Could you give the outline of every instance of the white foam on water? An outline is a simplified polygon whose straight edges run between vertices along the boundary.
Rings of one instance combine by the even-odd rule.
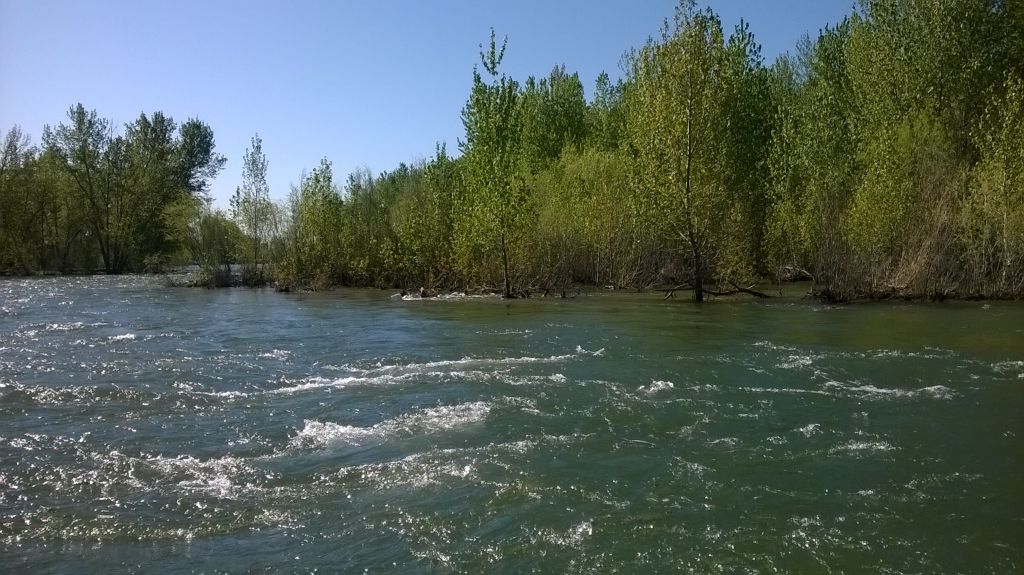
[[[866,357],[874,359],[907,358],[938,359],[943,359],[955,354],[954,352],[936,348],[926,348],[927,351],[910,351],[883,349],[871,350],[865,353],[856,354],[861,357]]]
[[[801,433],[806,437],[810,437],[817,434],[821,433],[820,424],[815,423],[811,423],[807,425],[796,430]]]
[[[398,460],[378,463],[371,463],[341,468],[335,475],[321,477],[320,484],[334,484],[339,481],[348,486],[353,479],[380,490],[398,486],[421,488],[436,486],[451,488],[453,481],[478,481],[476,458],[461,453],[457,450],[436,450],[430,452],[413,454]]]
[[[899,449],[884,441],[872,441],[852,440],[844,444],[836,446],[830,449],[830,453],[837,453],[842,452],[853,453],[876,452],[886,452]]]
[[[284,360],[289,358],[291,354],[291,351],[276,349],[274,349],[269,352],[260,353],[259,356],[261,358]]]
[[[833,395],[828,392],[822,390],[812,389],[788,388],[775,388],[753,387],[742,387],[738,390],[754,393],[776,393],[799,394],[828,395]]]
[[[527,335],[535,333],[530,329],[524,329],[520,330],[514,329],[503,329],[505,330],[485,331],[477,331],[476,334],[497,335]]]
[[[210,392],[194,391],[191,389],[185,389],[186,392],[193,393],[199,395],[204,395],[229,399],[239,399],[249,397],[251,394],[239,391]]]
[[[369,376],[419,374],[434,372],[455,371],[470,368],[484,369],[505,366],[511,366],[535,364],[558,363],[568,361],[583,356],[601,356],[605,352],[604,348],[594,351],[590,351],[577,346],[575,353],[544,356],[529,356],[498,358],[481,358],[467,357],[455,360],[441,360],[426,362],[416,362],[404,364],[380,364],[366,368],[348,365],[337,366],[331,365],[324,367],[328,369],[349,371],[359,375]]]
[[[362,370],[345,366],[325,366],[325,369],[340,371],[360,371],[362,374],[333,378],[318,376],[311,376],[298,380],[290,380],[285,377],[284,382],[292,384],[274,389],[246,392],[236,390],[219,392],[193,392],[198,394],[231,399],[244,398],[267,394],[274,395],[287,395],[320,390],[340,389],[361,386],[381,386],[394,385],[431,379],[443,380],[452,378],[462,380],[472,380],[481,381],[491,378],[508,379],[507,374],[477,370],[457,370],[453,371],[433,370],[412,370],[404,373],[396,368],[408,366],[400,366]],[[537,376],[557,382],[565,379],[561,374],[554,374],[550,376]]]
[[[764,348],[769,350],[778,351],[783,351],[792,352],[797,351],[797,348],[775,344],[769,341],[759,341],[752,344],[756,347]]]
[[[484,421],[492,409],[492,405],[483,401],[424,409],[367,427],[356,426],[311,420],[305,420],[304,426],[289,442],[294,447],[324,447],[339,443],[347,443],[353,445],[361,445],[368,441],[381,441],[395,436],[442,432]]]
[[[739,444],[739,439],[735,437],[725,437],[717,439],[708,441],[707,442],[708,445],[720,446],[733,447]]]
[[[576,548],[580,547],[584,542],[592,536],[593,532],[592,522],[589,520],[585,520],[564,531],[553,530],[549,529],[537,531],[533,538],[533,544],[541,540],[557,545],[565,547]]]
[[[880,388],[871,384],[853,385],[835,381],[830,381],[823,384],[828,387],[850,392],[857,392],[869,395],[874,395],[900,397],[909,397],[914,395],[914,391],[889,388]]]
[[[385,373],[378,375],[372,375],[368,372],[361,376],[351,376],[336,378],[326,378],[319,376],[313,376],[302,379],[297,384],[265,391],[270,394],[292,394],[321,389],[340,388],[359,386],[378,386],[393,385],[430,378],[440,379],[449,378],[455,378],[467,380],[482,380],[497,374],[480,371],[415,371],[407,373]]]
[[[942,385],[935,385],[920,389],[918,393],[926,394],[938,399],[951,399],[957,394],[951,389]]]
[[[927,396],[937,399],[948,400],[954,398],[957,394],[951,389],[942,385],[937,385],[916,389],[881,388],[871,384],[854,385],[837,381],[830,381],[825,383],[825,387],[845,392],[853,392],[872,399],[897,398],[912,398],[922,396]]]
[[[775,367],[782,369],[799,369],[813,365],[814,358],[809,355],[789,355],[785,360],[778,363]]]
[[[674,389],[674,385],[671,381],[661,380],[653,380],[651,384],[647,386],[642,386],[637,389],[637,391],[642,391],[649,395],[653,395],[663,391]]]
[[[132,333],[119,334],[121,335],[110,336],[107,340],[111,342],[132,341],[136,339],[136,334]]]
[[[502,294],[466,294],[462,292],[450,292],[452,293],[442,294],[435,296],[422,297],[417,294],[407,294],[403,296],[400,292],[391,296],[392,299],[400,299],[403,301],[457,301],[469,299],[487,299],[500,298]]]
[[[82,322],[73,322],[69,323],[52,323],[46,325],[46,331],[56,331],[63,332],[70,331],[82,328],[85,324]]]
[[[1024,361],[1003,361],[992,364],[992,368],[998,373],[1004,375],[1008,375],[1014,372],[1018,372],[1017,375],[1018,378],[1024,378]]]
[[[311,376],[294,385],[269,390],[264,393],[273,394],[291,394],[326,388],[342,388],[355,385],[379,385],[392,383],[395,378],[389,376],[373,377],[346,377],[331,379],[318,376]]]
[[[381,430],[376,427],[362,427],[310,420],[305,420],[303,428],[291,439],[290,444],[297,447],[313,445],[314,446],[324,446],[343,441],[353,444],[358,445],[365,439],[382,435]]]
[[[247,492],[263,489],[247,481],[246,477],[252,479],[257,475],[255,470],[242,458],[230,456],[208,459],[201,459],[186,455],[171,457],[161,455],[138,458],[125,456],[115,451],[110,453],[105,457],[112,462],[123,460],[122,467],[128,467],[127,475],[132,476],[137,463],[141,463],[159,474],[158,482],[171,482],[179,488],[192,492],[201,492],[221,498],[236,498]]]

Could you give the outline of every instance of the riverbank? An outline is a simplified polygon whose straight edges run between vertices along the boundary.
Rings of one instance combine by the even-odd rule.
[[[809,280],[779,282],[765,280],[746,287],[733,285],[721,286],[706,284],[703,292],[709,299],[796,297],[807,298],[830,304],[849,304],[892,301],[923,302],[966,301],[1021,301],[1019,296],[993,297],[976,293],[961,294],[953,290],[920,292],[914,292],[892,287],[874,292],[864,293],[820,286]],[[269,288],[281,292],[320,292],[346,288],[358,288],[391,290],[398,294],[419,297],[422,288],[430,297],[455,293],[471,295],[501,295],[501,288],[486,286],[401,286],[343,285],[318,286],[289,283],[279,283],[270,278],[257,286],[245,281],[243,266],[233,265],[222,269],[213,277],[203,273],[196,265],[156,274],[117,274],[127,276],[137,275],[158,277],[168,287],[191,288]],[[686,285],[615,286],[584,284],[569,284],[556,287],[532,287],[515,290],[513,299],[548,298],[571,298],[582,294],[604,292],[633,292],[657,295],[664,299],[682,301],[691,298],[693,287]],[[101,272],[80,272],[66,273],[49,271],[28,275],[5,275],[0,278],[86,277],[109,275]]]

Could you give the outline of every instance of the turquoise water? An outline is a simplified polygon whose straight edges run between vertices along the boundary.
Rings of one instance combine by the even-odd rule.
[[[801,573],[1016,573],[1024,567],[1024,306],[1018,303],[877,304],[831,307],[795,299],[714,301],[702,306],[649,294],[591,294],[568,300],[503,301],[484,297],[409,302],[375,290],[293,295],[240,289],[214,291],[164,288],[156,278],[100,277],[0,280],[0,571],[52,573],[164,572],[587,573],[598,572]]]

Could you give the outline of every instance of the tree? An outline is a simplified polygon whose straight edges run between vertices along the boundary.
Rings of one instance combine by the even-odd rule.
[[[595,83],[594,96],[586,111],[586,131],[589,145],[602,150],[613,150],[618,148],[623,133],[622,84],[612,84],[609,75],[602,70]]]
[[[234,196],[230,201],[233,218],[245,235],[248,246],[243,274],[243,280],[247,285],[258,286],[266,283],[265,266],[266,249],[269,245],[275,230],[274,220],[275,210],[269,198],[269,187],[266,179],[268,162],[263,152],[261,139],[257,133],[251,140],[251,146],[244,152],[243,163],[242,184],[237,188]]]
[[[521,151],[528,170],[535,174],[558,159],[564,148],[568,146],[578,149],[586,139],[586,103],[582,85],[577,74],[567,74],[563,65],[554,67],[547,78],[542,78],[538,81],[532,77],[528,78],[521,96]]]
[[[520,95],[517,83],[499,71],[507,43],[507,37],[498,49],[492,28],[489,51],[480,53],[483,69],[491,77],[491,84],[485,83],[479,69],[474,68],[472,93],[462,114],[466,135],[466,142],[460,142],[465,157],[467,185],[456,232],[464,246],[482,248],[486,253],[492,245],[500,254],[504,293],[507,298],[513,297],[511,260],[521,244],[530,212],[528,191],[519,172],[521,136],[520,109]]]
[[[726,52],[720,21],[711,10],[696,11],[694,1],[682,1],[671,26],[666,21],[660,41],[650,41],[634,58],[627,116],[631,171],[642,211],[654,227],[670,239],[680,242],[688,259],[695,301],[703,301],[705,276],[721,233],[720,225],[729,213],[729,197],[721,161],[726,152],[728,118],[725,107],[728,85]]]
[[[414,167],[413,174],[391,211],[391,218],[404,260],[401,266],[408,274],[407,280],[429,286],[451,279],[450,260],[452,241],[452,221],[453,201],[457,194],[460,183],[460,175],[457,162],[448,156],[444,144],[436,147],[435,156],[427,163]]]
[[[964,264],[975,294],[1018,296],[1024,289],[1024,80],[1011,73],[1006,78],[1005,96],[991,104],[976,134],[982,158],[971,174],[970,194],[963,198],[963,207],[959,224],[959,234],[965,246]]]
[[[343,233],[340,229],[342,202],[340,194],[334,185],[331,164],[326,159],[322,159],[319,166],[310,173],[304,176],[293,200],[292,213],[292,238],[290,267],[294,280],[321,287],[340,281],[341,269],[340,241]]]
[[[130,205],[124,196],[125,143],[123,138],[115,137],[109,121],[101,119],[94,110],[87,112],[82,104],[77,104],[68,111],[69,124],[59,124],[56,129],[45,127],[43,139],[46,148],[58,158],[74,185],[75,190],[83,198],[89,232],[95,239],[106,273],[122,273],[128,265],[128,247],[124,244],[128,237],[119,218]]]
[[[125,247],[133,267],[138,269],[140,261],[159,259],[165,247],[166,235],[160,215],[166,206],[178,200],[186,192],[176,175],[178,149],[175,141],[176,123],[159,111],[148,117],[143,112],[135,122],[127,125],[124,138],[125,170],[122,178],[121,191],[117,198],[112,225],[121,245]]]
[[[847,284],[848,250],[842,224],[859,172],[853,127],[853,95],[849,81],[845,48],[850,34],[851,22],[845,21],[836,27],[824,30],[816,40],[805,39],[800,43],[797,56],[780,59],[772,68],[772,89],[779,107],[769,153],[769,211],[766,234],[771,262],[777,268],[787,264],[812,270],[816,282],[826,297],[841,298]]]
[[[182,196],[175,202],[165,206],[162,219],[169,240],[183,247],[191,261],[199,265],[199,276],[198,283],[207,287],[225,287],[232,284],[232,276],[230,266],[234,251],[241,235],[237,225],[221,211],[211,209],[209,203],[201,199],[190,196]]]
[[[179,186],[195,197],[204,196],[208,193],[209,184],[219,173],[227,162],[226,158],[215,151],[215,141],[212,128],[198,119],[192,118],[181,125],[179,133],[179,142],[177,148],[177,167],[176,172]]]
[[[198,120],[189,120],[179,138],[175,120],[158,111],[150,115],[143,113],[125,128],[124,136],[116,134],[110,122],[78,104],[68,111],[68,123],[44,128],[45,162],[41,167],[59,166],[68,187],[51,175],[38,182],[41,189],[54,193],[54,184],[62,184],[61,193],[50,194],[50,208],[64,213],[65,229],[60,233],[64,247],[61,267],[65,269],[71,245],[80,235],[94,241],[106,272],[113,273],[142,269],[147,263],[162,259],[162,254],[170,249],[162,215],[165,207],[178,201],[183,195],[204,193],[207,180],[215,177],[225,160],[215,153],[212,131]],[[80,211],[85,230],[78,225],[79,219],[73,211]]]
[[[31,252],[34,244],[42,242],[42,238],[35,234],[38,230],[35,221],[38,217],[38,209],[31,193],[32,169],[36,153],[30,142],[29,136],[23,132],[19,126],[15,125],[3,136],[0,151],[0,269],[12,269],[22,273],[29,273],[35,269],[37,263]]]

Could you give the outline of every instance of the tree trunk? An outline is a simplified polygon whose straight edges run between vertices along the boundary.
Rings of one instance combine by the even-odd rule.
[[[512,298],[511,283],[510,284],[509,269],[508,254],[505,236],[503,233],[501,236],[501,246],[503,262],[504,297],[508,299]]]
[[[703,266],[702,255],[699,249],[695,248],[693,250],[694,264],[693,272],[694,278],[693,282],[694,288],[694,298],[695,302],[700,303],[704,301],[703,276]]]

